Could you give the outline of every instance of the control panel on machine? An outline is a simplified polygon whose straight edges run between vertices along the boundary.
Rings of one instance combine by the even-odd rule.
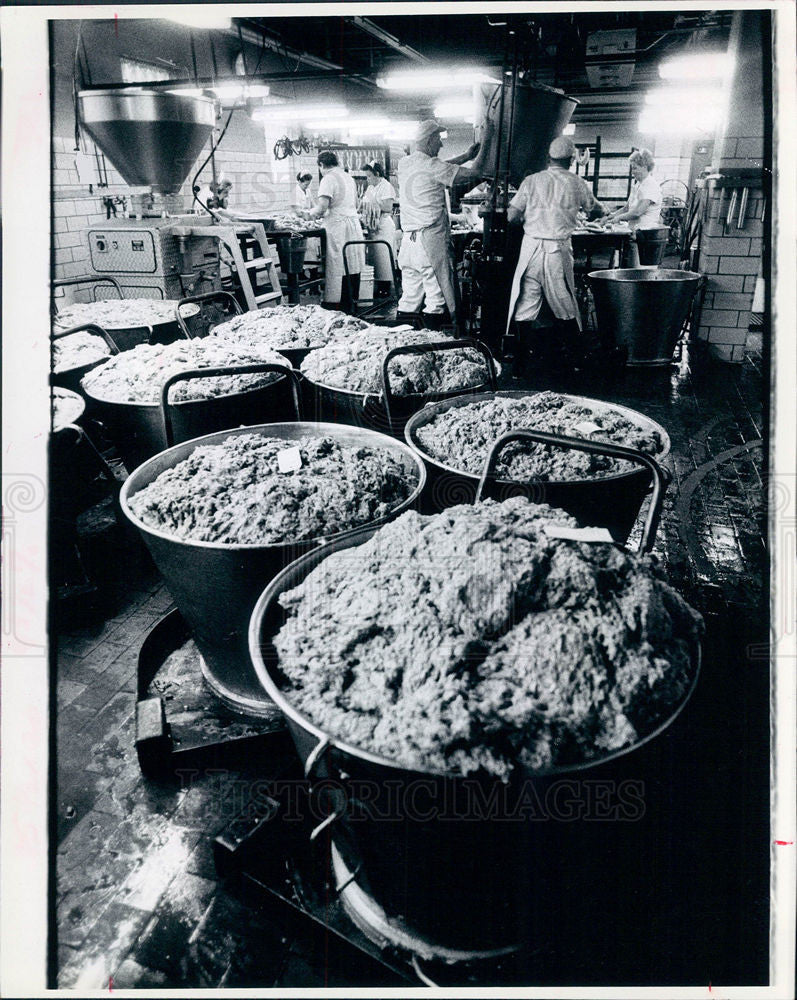
[[[133,232],[121,230],[93,230],[88,233],[91,263],[95,271],[101,272],[152,273],[156,271],[156,253],[154,239],[150,232]]]

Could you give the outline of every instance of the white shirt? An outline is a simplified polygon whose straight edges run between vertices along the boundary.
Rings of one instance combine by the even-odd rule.
[[[640,218],[629,220],[630,228],[635,229],[644,229],[656,227],[660,224],[661,194],[660,185],[650,173],[640,182],[633,182],[628,203],[629,210],[636,210],[639,202],[646,199],[652,203]]]
[[[315,201],[309,187],[305,190],[297,183],[295,187],[294,205],[303,209],[310,209],[314,207]]]
[[[398,177],[400,193],[400,210],[402,231],[409,232],[425,228],[433,224],[441,215],[447,213],[446,200],[446,188],[451,186],[459,170],[458,166],[417,150],[398,161]]]
[[[357,216],[357,192],[356,183],[353,178],[339,167],[335,167],[325,173],[320,182],[318,191],[319,197],[323,196],[330,199],[330,213],[345,216]]]
[[[595,200],[590,188],[584,180],[573,173],[558,166],[552,165],[545,170],[529,175],[524,179],[510,203],[512,207],[524,212],[524,233],[529,236],[544,239],[563,239],[569,237],[577,227],[577,216],[580,209],[588,211],[594,207]]]

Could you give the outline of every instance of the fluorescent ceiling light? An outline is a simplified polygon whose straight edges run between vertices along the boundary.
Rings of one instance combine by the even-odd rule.
[[[354,136],[375,136],[400,140],[414,138],[418,123],[413,121],[393,120],[383,117],[374,118],[350,118],[332,121],[325,119],[305,122],[307,129],[312,132],[324,134],[332,132],[339,133],[347,133]]]
[[[169,92],[189,96],[201,96],[210,91],[222,102],[233,103],[245,100],[266,97],[270,91],[268,86],[264,84],[249,84],[230,82],[202,89],[191,87],[174,88]]]
[[[568,123],[564,128],[562,134],[565,135],[575,135],[576,127],[575,123]]]
[[[377,78],[377,85],[384,89],[408,91],[428,91],[467,87],[482,83],[491,83],[498,84],[500,81],[481,69],[460,67],[448,69],[420,69],[408,71],[394,72]]]
[[[452,119],[460,119],[474,124],[476,118],[476,102],[472,96],[470,97],[459,97],[445,98],[437,102],[434,106],[434,117],[439,120]]]
[[[215,11],[203,9],[202,5],[194,5],[186,7],[186,13],[178,16],[165,18],[165,20],[193,28],[208,29],[218,29],[225,30],[231,28],[232,24],[231,18]]]
[[[311,119],[324,119],[327,125],[329,119],[341,119],[347,117],[349,111],[344,105],[338,104],[323,105],[319,104],[312,105],[306,104],[288,103],[277,105],[268,105],[255,109],[252,114],[253,118],[264,121],[293,121],[304,122]]]
[[[729,77],[733,71],[734,63],[732,55],[726,52],[715,52],[691,52],[674,57],[661,63],[659,67],[659,74],[661,78],[668,80],[720,79]]]
[[[722,104],[726,96],[723,90],[716,88],[705,88],[697,86],[689,88],[667,87],[661,87],[646,92],[644,96],[645,105],[651,107],[684,107],[693,108],[707,105],[714,106]]]
[[[638,131],[643,134],[663,134],[680,135],[713,134],[718,124],[722,108],[714,107],[695,107],[687,116],[681,107],[657,108],[647,108],[641,113],[638,124]]]

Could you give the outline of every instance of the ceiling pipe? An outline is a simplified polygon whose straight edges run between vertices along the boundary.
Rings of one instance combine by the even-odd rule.
[[[339,76],[353,83],[376,90],[376,81],[360,73],[352,73],[339,64],[330,61],[306,52],[301,52],[268,35],[261,31],[251,28],[245,23],[239,23],[238,26],[229,29],[228,33],[237,39],[240,35],[244,40],[256,46],[262,46],[281,55],[305,64],[320,70],[331,71],[336,71]],[[286,74],[285,79],[296,78],[296,74]]]
[[[366,33],[408,58],[421,63],[428,63],[429,59],[410,46],[404,44],[395,36],[381,28],[368,18],[357,16],[344,17],[346,22],[354,25]]]

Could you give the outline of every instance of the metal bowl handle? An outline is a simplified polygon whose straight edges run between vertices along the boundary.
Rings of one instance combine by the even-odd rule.
[[[112,354],[119,354],[121,351],[111,336],[105,329],[94,323],[85,323],[76,326],[64,331],[53,332],[50,339],[54,341],[79,332],[87,331],[93,333],[102,337],[110,349]]]
[[[171,406],[168,397],[171,387],[178,382],[195,379],[229,375],[273,372],[290,376],[294,405],[298,421],[302,421],[302,411],[299,374],[291,368],[271,363],[255,364],[186,370],[175,374],[167,378],[162,387],[160,401],[161,414],[164,437],[167,447],[174,445],[173,430],[170,410]]]
[[[494,359],[490,350],[483,342],[473,338],[456,340],[449,340],[441,342],[401,345],[392,349],[384,356],[381,373],[382,396],[389,425],[393,426],[391,407],[395,397],[390,386],[389,373],[389,364],[395,357],[405,354],[416,354],[433,353],[449,350],[463,350],[469,347],[481,352],[485,359],[487,369],[490,391],[496,391],[497,385]],[[463,388],[463,394],[472,390],[468,388]]]
[[[242,310],[239,303],[231,293],[223,290],[218,290],[182,298],[177,301],[175,309],[177,322],[180,329],[186,339],[192,339],[192,336],[181,314],[181,307],[188,304],[202,303],[210,300],[227,301],[231,304],[236,315],[242,314]]]
[[[597,442],[528,429],[515,429],[500,436],[490,448],[479,482],[474,502],[478,503],[483,497],[488,480],[494,476],[499,455],[506,445],[514,441],[525,440],[560,448],[576,450],[626,460],[646,468],[652,475],[653,492],[638,548],[639,553],[649,552],[653,547],[660,520],[664,497],[670,478],[668,473],[652,458],[643,452],[606,442]]]

